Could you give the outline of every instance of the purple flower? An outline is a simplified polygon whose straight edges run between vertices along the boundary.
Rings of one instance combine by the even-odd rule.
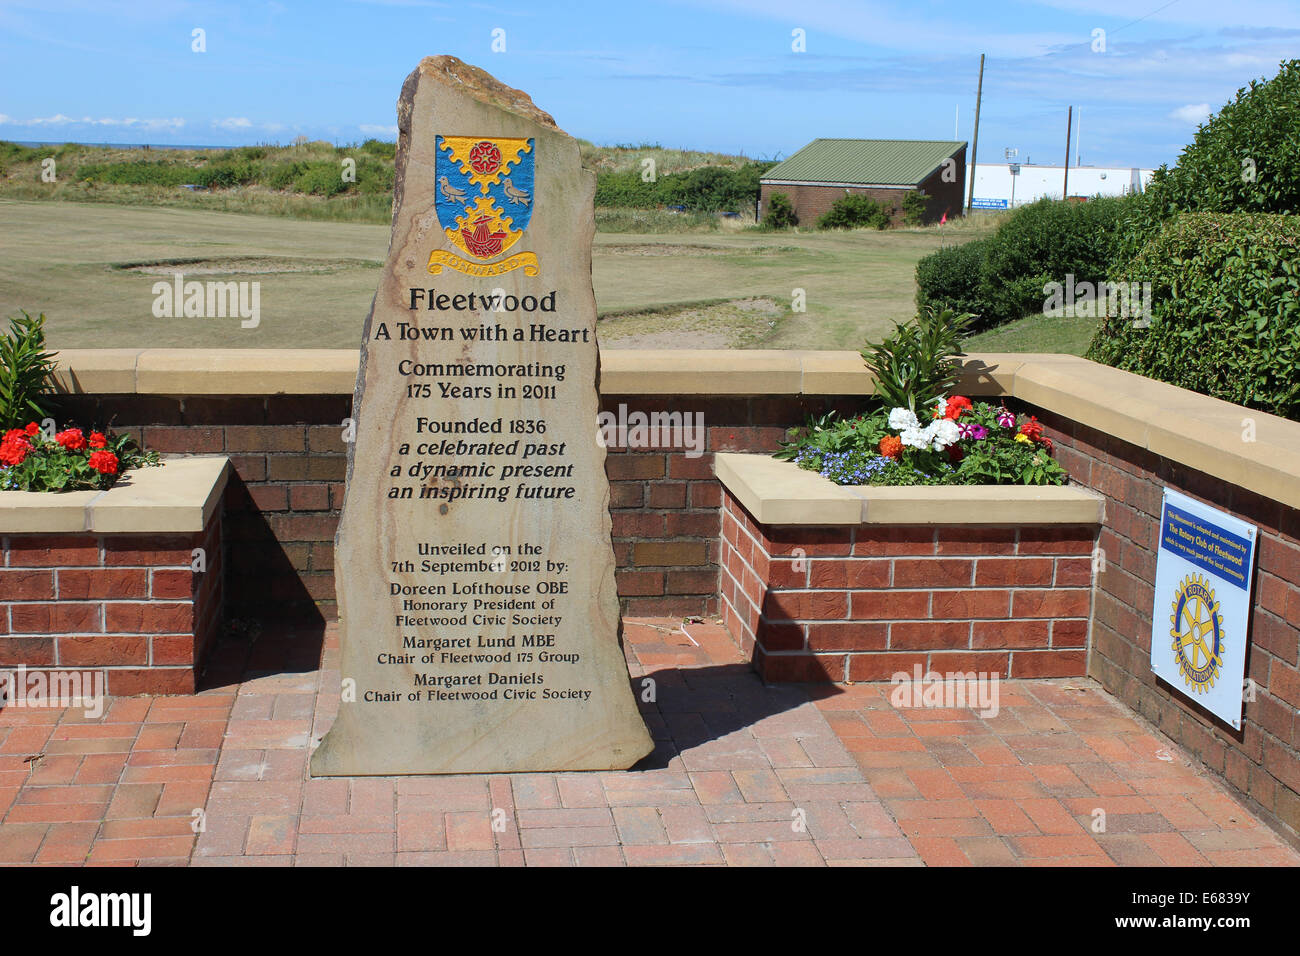
[[[1015,414],[1003,408],[998,414],[997,419],[999,426],[1006,428],[1011,428],[1015,426]]]
[[[978,441],[986,439],[988,435],[988,431],[984,426],[974,423],[959,423],[959,430],[962,438],[973,439]]]

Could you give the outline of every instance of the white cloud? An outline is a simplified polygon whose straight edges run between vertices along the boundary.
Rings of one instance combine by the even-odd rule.
[[[1185,105],[1176,109],[1169,114],[1171,118],[1190,125],[1197,125],[1205,122],[1212,112],[1208,103]]]
[[[231,117],[212,121],[212,126],[228,130],[248,129],[253,125],[251,121],[244,117]]]
[[[3,121],[12,125],[33,127],[54,126],[70,126],[74,125],[137,128],[148,130],[178,130],[186,124],[182,118],[146,118],[128,117],[120,119],[109,117],[98,118],[87,116],[78,119],[59,113],[52,116],[22,120],[11,117],[4,117]]]
[[[396,137],[398,134],[398,127],[395,125],[360,124],[359,128],[364,134],[376,136],[384,135]]]

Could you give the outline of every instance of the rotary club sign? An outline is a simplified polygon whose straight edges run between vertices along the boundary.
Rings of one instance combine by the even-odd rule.
[[[1154,673],[1169,685],[1238,729],[1241,725],[1247,633],[1251,609],[1250,597],[1257,529],[1235,517],[1167,489],[1163,499],[1160,542],[1157,559],[1150,662]]]
[[[428,272],[439,275],[444,267],[475,277],[497,276],[521,268],[528,277],[541,273],[536,253],[520,252],[498,259],[518,243],[531,220],[534,195],[534,139],[440,135],[436,137],[436,213],[448,241],[466,256],[446,250],[434,250],[429,257]]]

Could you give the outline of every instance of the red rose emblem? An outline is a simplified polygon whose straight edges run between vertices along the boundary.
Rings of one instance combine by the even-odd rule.
[[[483,141],[471,148],[469,155],[469,163],[472,169],[481,175],[490,175],[496,172],[501,166],[502,156],[498,147],[490,141]]]

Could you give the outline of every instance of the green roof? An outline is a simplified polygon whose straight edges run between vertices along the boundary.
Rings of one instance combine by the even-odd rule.
[[[761,181],[815,182],[914,186],[920,184],[947,159],[966,146],[964,141],[882,140],[861,139],[817,139],[762,175]]]

